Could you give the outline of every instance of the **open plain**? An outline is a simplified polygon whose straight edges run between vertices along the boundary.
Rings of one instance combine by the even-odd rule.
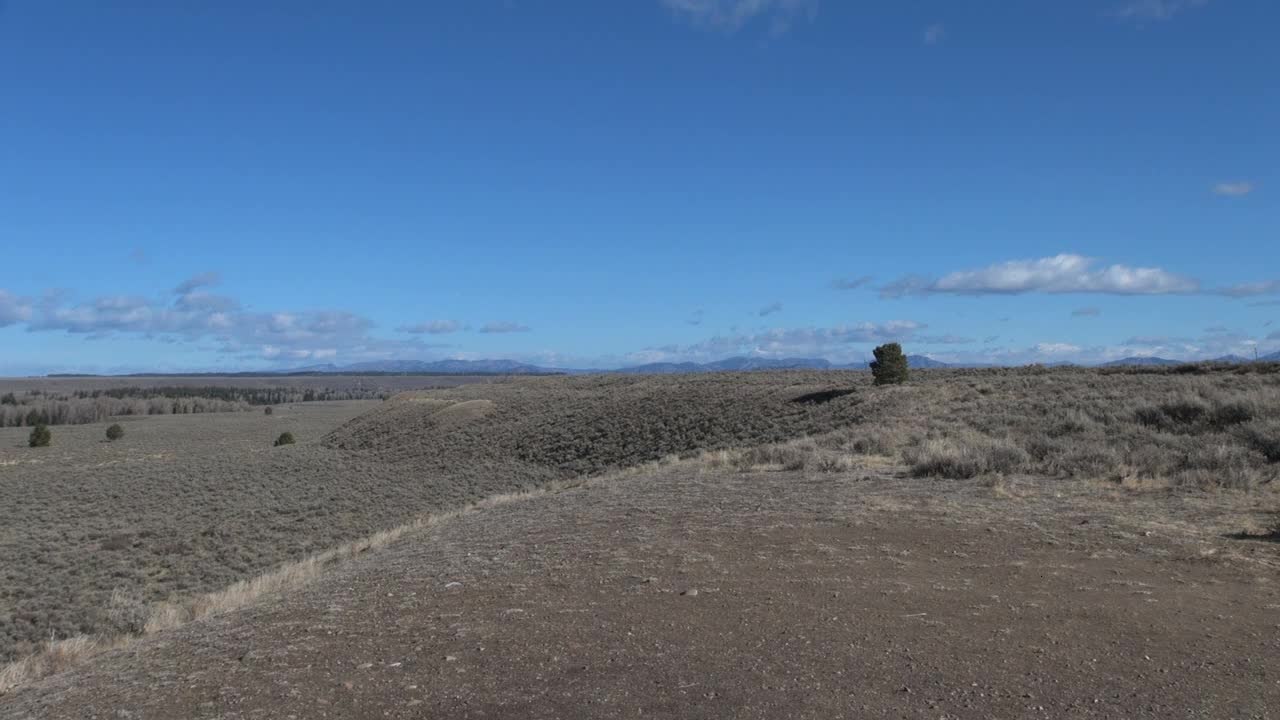
[[[376,530],[410,523],[382,546],[329,562],[319,575],[152,632],[66,665],[30,673],[0,699],[0,717],[391,717],[1261,717],[1280,701],[1278,551],[1274,536],[1278,372],[1261,365],[1124,372],[1036,369],[926,372],[904,387],[877,388],[861,373],[783,372],[664,377],[531,378],[401,395],[383,403],[308,403],[276,413],[154,417],[125,427],[140,445],[148,423],[254,423],[236,430],[201,425],[210,460],[185,473],[170,465],[139,492],[124,491],[138,474],[89,458],[124,447],[108,444],[72,452],[82,439],[67,434],[41,450],[5,446],[5,500],[63,474],[80,478],[74,492],[45,491],[23,526],[6,523],[6,555],[31,568],[65,567],[64,584],[97,577],[72,606],[103,618],[77,632],[110,633],[112,581],[90,567],[124,557],[142,620],[229,582]],[[163,542],[203,543],[179,562],[151,550]],[[5,582],[6,597],[44,585],[35,571]],[[207,566],[207,580],[165,585],[167,574]],[[291,422],[299,445],[270,449],[271,434]],[[87,446],[97,426],[79,426]],[[71,537],[78,552],[54,552]]]

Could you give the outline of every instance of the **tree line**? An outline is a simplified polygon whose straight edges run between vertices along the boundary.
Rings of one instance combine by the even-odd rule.
[[[98,422],[120,415],[158,415],[245,411],[255,407],[297,402],[362,399],[386,399],[386,391],[357,389],[272,388],[198,387],[169,386],[165,387],[130,387],[76,391],[69,393],[51,393],[35,390],[17,394],[10,392],[0,395],[0,427],[83,424]]]

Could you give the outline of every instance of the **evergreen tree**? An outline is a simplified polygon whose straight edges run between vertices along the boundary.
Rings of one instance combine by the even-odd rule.
[[[37,447],[45,447],[50,445],[51,439],[51,433],[47,426],[43,424],[38,424],[32,430],[29,437],[29,446],[34,448]]]
[[[907,359],[899,343],[888,343],[877,347],[872,351],[876,359],[870,365],[875,384],[879,385],[904,383],[909,377],[909,368]]]

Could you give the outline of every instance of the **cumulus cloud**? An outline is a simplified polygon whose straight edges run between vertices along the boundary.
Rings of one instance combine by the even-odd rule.
[[[1198,292],[1199,284],[1196,280],[1157,268],[1132,267],[1118,264],[1099,266],[1095,259],[1073,254],[1060,254],[1055,256],[1037,259],[1009,261],[980,269],[954,272],[935,279],[913,276],[904,277],[880,289],[881,297],[892,298],[913,295],[948,294],[960,295],[1019,294],[1038,292],[1047,293],[1087,293],[1133,295],[1179,294]]]
[[[782,311],[783,307],[782,303],[776,301],[761,308],[757,313],[759,317],[765,317]]]
[[[430,334],[434,335],[455,333],[465,328],[461,323],[454,320],[434,320],[419,323],[401,326],[397,329],[401,332],[412,334]]]
[[[32,313],[32,307],[30,301],[16,296],[4,290],[0,290],[0,328],[28,321]]]
[[[941,23],[934,23],[926,28],[923,33],[923,40],[926,45],[936,45],[945,39],[947,33],[945,26]]]
[[[832,282],[832,287],[839,290],[851,290],[860,288],[869,284],[873,278],[869,276],[863,276],[851,278],[839,278]]]
[[[496,321],[487,323],[480,327],[479,332],[489,334],[502,334],[511,333],[528,332],[532,329],[516,322],[504,321]]]
[[[733,32],[758,18],[767,18],[771,21],[771,32],[785,32],[796,17],[804,15],[812,16],[816,11],[818,0],[661,0],[662,4],[678,16],[697,25]]]
[[[1096,307],[1081,307],[1083,308],[1078,308],[1072,311],[1072,316],[1077,317],[1096,317],[1101,315],[1101,310]]]
[[[30,302],[0,291],[0,325],[22,323],[32,332],[63,332],[97,340],[122,333],[164,343],[210,341],[217,352],[276,360],[330,358],[340,353],[352,359],[369,359],[414,353],[432,347],[416,341],[385,340],[371,336],[372,320],[343,310],[250,311],[234,298],[204,292],[200,289],[218,281],[215,275],[209,273],[192,278],[173,289],[178,295],[167,302],[130,295],[106,295],[75,303],[66,291],[49,292],[38,302]]]
[[[1222,196],[1242,196],[1250,194],[1254,189],[1253,183],[1246,181],[1236,181],[1234,182],[1223,182],[1216,184],[1213,188],[1214,194]]]
[[[1120,19],[1136,21],[1160,21],[1167,20],[1184,11],[1204,6],[1208,4],[1210,0],[1130,0],[1110,11],[1112,16]]]

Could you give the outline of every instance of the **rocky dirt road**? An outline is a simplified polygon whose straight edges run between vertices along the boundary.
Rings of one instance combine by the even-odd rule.
[[[988,488],[856,474],[835,476],[792,473],[723,474],[677,466],[652,476],[615,480],[487,508],[435,526],[346,565],[298,592],[156,636],[0,699],[0,718],[1263,718],[1280,714],[1280,596],[1275,581],[1276,544],[1194,539],[1141,530],[1121,509],[1102,513],[1095,502],[1003,498]]]

